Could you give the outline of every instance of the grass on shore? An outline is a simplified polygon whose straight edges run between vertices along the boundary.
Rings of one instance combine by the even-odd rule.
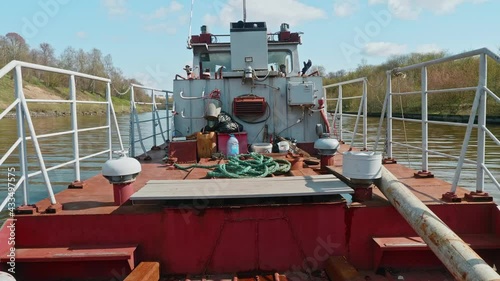
[[[23,81],[25,95],[29,95],[33,98],[48,99],[60,99],[65,100],[69,99],[69,88],[65,87],[50,88],[41,83],[34,81],[29,82]],[[70,108],[69,104],[63,103],[29,103],[29,109],[31,113],[53,114],[57,115],[70,113]],[[6,109],[15,99],[14,88],[14,81],[8,74],[0,80],[0,112]],[[117,114],[130,113],[129,94],[121,97],[117,96],[112,96],[112,101]],[[106,109],[105,105],[99,104],[77,104],[77,110],[79,114],[103,114]],[[99,102],[106,101],[105,94],[88,92],[89,91],[78,91],[77,95],[77,99],[87,101],[95,101]],[[145,112],[150,110],[150,106],[138,106],[138,112]],[[11,112],[15,112],[15,108]]]

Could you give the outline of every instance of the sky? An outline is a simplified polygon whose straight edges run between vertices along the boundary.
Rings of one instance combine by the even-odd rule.
[[[342,70],[353,70],[360,64],[379,64],[391,56],[416,52],[446,51],[451,54],[486,47],[499,54],[500,0],[274,0],[247,0],[247,21],[267,21],[268,32],[277,32],[282,21],[290,24],[291,31],[303,32],[299,56],[302,61],[312,60],[313,66],[323,66],[327,72]],[[146,85],[163,89],[171,89],[175,74],[184,74],[183,67],[191,62],[192,52],[186,48],[189,33],[198,34],[202,25],[206,25],[212,34],[229,34],[229,22],[242,20],[242,0],[218,0],[214,1],[194,0],[194,5],[188,0],[2,0],[0,7],[0,34],[16,32],[23,36],[32,48],[44,42],[51,44],[59,55],[67,46],[88,51],[93,48],[98,48],[105,54],[111,54],[115,65],[128,77],[137,79]]]

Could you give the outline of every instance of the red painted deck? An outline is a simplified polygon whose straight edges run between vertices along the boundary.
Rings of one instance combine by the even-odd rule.
[[[136,264],[142,261],[159,261],[162,276],[208,276],[226,273],[246,272],[255,273],[285,273],[289,280],[303,279],[313,275],[326,280],[323,269],[329,256],[345,256],[350,264],[372,280],[397,280],[397,274],[405,274],[405,280],[423,280],[417,276],[430,275],[429,280],[443,280],[442,276],[449,276],[431,252],[421,251],[421,255],[412,251],[401,259],[387,256],[383,264],[388,268],[402,268],[397,272],[386,272],[382,275],[376,275],[374,265],[377,244],[372,237],[409,237],[417,235],[406,222],[388,202],[378,189],[374,188],[374,200],[368,202],[348,204],[342,197],[319,203],[289,202],[285,204],[208,207],[203,198],[186,208],[165,207],[159,204],[113,206],[113,187],[99,175],[85,181],[87,185],[84,189],[68,189],[56,195],[57,201],[63,205],[63,210],[55,214],[38,214],[18,216],[16,224],[16,247],[20,249],[39,248],[61,248],[86,245],[138,245],[135,254]],[[403,182],[451,228],[459,234],[489,235],[494,238],[500,236],[500,211],[494,203],[449,203],[441,201],[440,197],[450,189],[450,185],[438,179],[414,179],[412,170],[397,164],[385,166]],[[189,172],[168,168],[160,161],[165,156],[165,151],[152,151],[153,160],[142,164],[143,170],[134,184],[134,189],[139,190],[148,180],[183,179],[200,179],[200,185],[205,180],[206,170],[197,168]],[[106,280],[124,271],[122,265],[101,263],[93,264]],[[19,269],[24,275],[22,280],[54,280],[47,276],[40,278],[34,274],[40,265],[20,262]],[[500,252],[496,246],[479,252],[489,262],[500,265]],[[311,175],[320,173],[318,165],[291,172],[292,175]],[[65,274],[82,274],[85,270],[74,263]],[[337,154],[332,170],[341,173],[342,156]],[[44,262],[43,270],[58,272],[59,265]],[[37,204],[40,211],[49,206],[49,200],[43,200]],[[461,198],[467,191],[460,188],[457,194]],[[5,226],[0,232],[0,236],[6,235]],[[1,245],[1,251],[5,252],[7,245]],[[436,267],[436,271],[426,270]]]

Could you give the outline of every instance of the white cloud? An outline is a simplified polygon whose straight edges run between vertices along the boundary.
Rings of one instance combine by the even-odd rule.
[[[421,53],[434,53],[443,51],[444,50],[435,44],[424,44],[416,47],[416,52]]]
[[[404,19],[416,19],[422,12],[426,10],[439,15],[453,12],[457,6],[466,3],[471,3],[476,4],[485,2],[490,0],[369,0],[369,4],[386,4],[390,12],[394,14],[397,18]]]
[[[286,22],[293,26],[308,21],[323,19],[327,17],[326,13],[321,9],[302,3],[297,0],[253,0],[247,2],[247,21],[266,21],[269,29],[273,30],[278,29],[281,23]],[[228,22],[242,20],[243,17],[241,0],[228,0],[226,4],[219,1],[213,1],[213,9],[204,16],[204,23],[208,25],[213,25],[228,26]]]
[[[393,43],[389,42],[370,42],[365,45],[362,49],[362,53],[369,56],[376,56],[385,57],[389,56],[402,54],[406,51],[407,47],[406,45]]]
[[[334,14],[340,17],[344,17],[352,15],[352,14],[358,10],[360,6],[358,0],[335,0],[334,3]]]
[[[178,2],[174,0],[173,2],[172,0],[169,6],[171,12],[175,12],[180,11],[183,7],[183,5]]]
[[[127,11],[126,4],[126,0],[102,0],[101,4],[102,3],[108,11],[108,14],[111,15],[122,15],[126,13]]]
[[[157,9],[151,13],[147,15],[146,15],[141,16],[145,19],[149,20],[160,19],[164,19],[170,14],[181,10],[183,7],[181,4],[174,0],[175,1],[171,1],[169,6],[165,7],[161,7]]]
[[[176,33],[177,31],[176,27],[170,25],[165,23],[161,23],[157,24],[153,24],[144,26],[144,30],[148,32],[163,33],[171,35]]]
[[[84,39],[88,37],[88,34],[87,33],[83,31],[80,31],[76,33],[76,36],[80,39]]]

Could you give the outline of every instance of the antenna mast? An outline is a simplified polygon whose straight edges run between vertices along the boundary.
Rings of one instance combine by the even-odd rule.
[[[246,22],[246,0],[243,0],[243,22]]]
[[[191,44],[192,28],[193,10],[194,4],[194,0],[192,0],[191,3],[190,17],[189,26],[189,32],[187,42],[187,48],[190,49],[192,48]]]

